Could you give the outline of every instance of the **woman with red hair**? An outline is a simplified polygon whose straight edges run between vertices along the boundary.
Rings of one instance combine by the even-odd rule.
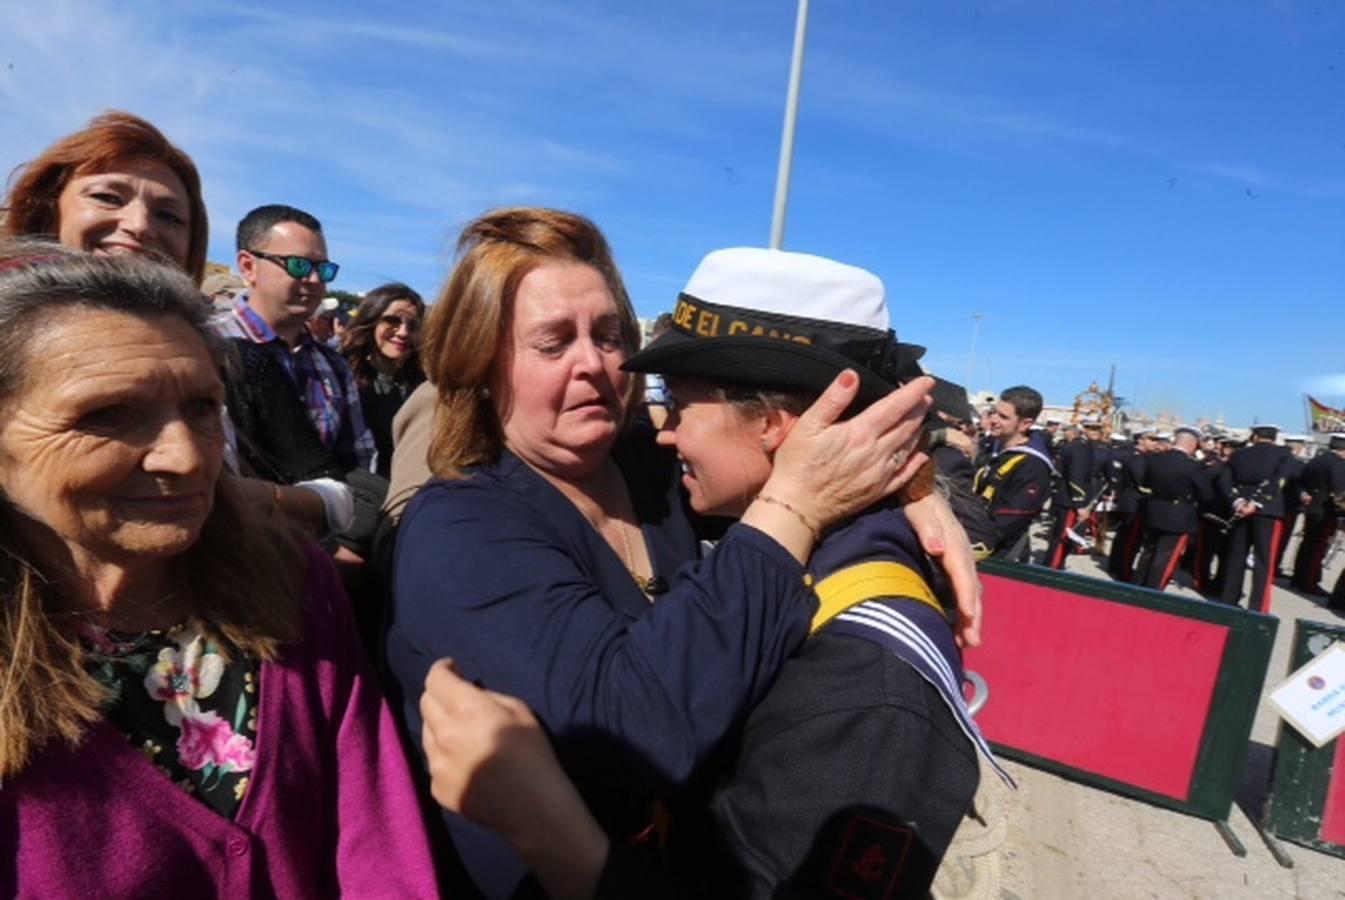
[[[198,172],[192,160],[150,123],[132,114],[114,111],[96,117],[84,129],[60,139],[32,161],[17,168],[0,211],[0,237],[41,236],[54,238],[67,246],[99,254],[137,253],[161,258],[186,271],[198,284],[203,277],[208,235],[208,222]]]
[[[15,168],[8,192],[0,204],[0,239],[49,238],[71,249],[99,255],[140,254],[186,272],[199,287],[203,278],[208,239],[208,223],[198,171],[190,157],[151,123],[128,112],[110,111],[92,119],[85,128],[57,140],[33,160]],[[305,479],[300,488],[247,478],[244,489],[260,504],[276,504],[297,526],[317,536],[349,527],[349,491],[325,476],[320,448],[307,447]],[[285,377],[278,367],[264,376],[278,380]]]

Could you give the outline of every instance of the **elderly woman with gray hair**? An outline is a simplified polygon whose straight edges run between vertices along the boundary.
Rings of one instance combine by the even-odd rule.
[[[339,582],[324,554],[294,541],[280,519],[257,514],[222,467],[221,347],[205,326],[206,308],[187,275],[133,256],[99,257],[36,243],[0,245],[0,742],[0,895],[132,897],[204,889],[228,896],[435,895],[436,886],[410,775],[391,719],[363,656]]]

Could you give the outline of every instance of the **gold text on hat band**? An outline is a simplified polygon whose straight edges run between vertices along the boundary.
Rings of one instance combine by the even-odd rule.
[[[673,313],[673,324],[684,332],[701,337],[736,336],[768,337],[808,345],[814,342],[807,335],[792,334],[773,327],[747,321],[740,318],[731,318],[726,321],[720,313],[705,309],[679,298]]]

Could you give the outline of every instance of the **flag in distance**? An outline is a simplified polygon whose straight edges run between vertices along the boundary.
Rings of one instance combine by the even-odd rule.
[[[1309,406],[1311,422],[1311,430],[1320,433],[1332,433],[1345,431],[1345,410],[1336,409],[1321,403],[1309,395],[1307,398]]]

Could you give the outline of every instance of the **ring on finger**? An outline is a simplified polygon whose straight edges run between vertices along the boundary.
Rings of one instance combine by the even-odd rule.
[[[892,460],[896,468],[900,469],[905,465],[910,455],[908,450],[904,449],[898,449],[892,456]]]

